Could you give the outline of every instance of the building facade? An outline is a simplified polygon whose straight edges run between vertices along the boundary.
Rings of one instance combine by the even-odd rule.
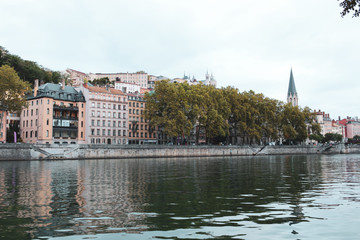
[[[6,141],[6,126],[7,112],[3,110],[0,110],[0,143],[5,143]]]
[[[128,144],[128,103],[126,95],[122,91],[107,87],[96,87],[85,84],[79,88],[84,95],[87,103],[86,108],[86,116],[87,122],[85,130],[86,142],[90,144]]]
[[[20,134],[23,142],[28,143],[70,144],[85,143],[85,112],[86,106],[85,99],[82,93],[77,91],[72,86],[65,86],[65,82],[63,80],[62,85],[49,83],[38,86],[38,80],[35,80],[35,86],[32,95],[28,96],[27,99],[28,107],[23,109],[20,118],[20,125],[21,129]]]
[[[144,100],[144,95],[140,94],[128,94],[129,110],[129,144],[157,144],[156,135],[156,127],[150,127],[149,122],[143,116],[146,104]]]
[[[88,76],[89,76],[89,80],[94,81],[92,80],[103,78],[107,78],[112,82],[114,82],[118,81],[128,83],[133,83],[138,85],[143,88],[148,88],[148,74],[142,71],[138,71],[140,72],[132,73],[107,73],[109,74],[103,73],[89,73]]]

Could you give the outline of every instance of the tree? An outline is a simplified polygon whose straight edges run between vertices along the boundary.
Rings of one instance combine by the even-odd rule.
[[[360,13],[360,0],[344,0],[339,4],[343,9],[342,13],[341,11],[341,16],[343,17],[353,11],[353,17],[359,17]]]
[[[0,109],[5,109],[11,112],[16,112],[21,111],[22,107],[26,106],[26,100],[24,97],[25,92],[30,91],[30,84],[21,80],[20,79],[15,70],[11,67],[7,65],[0,66]]]

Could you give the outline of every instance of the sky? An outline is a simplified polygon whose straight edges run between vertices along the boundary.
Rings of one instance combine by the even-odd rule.
[[[360,19],[349,16],[341,17],[338,0],[151,0],[28,0],[0,0],[0,45],[6,48],[10,53],[35,62],[54,71],[62,71],[69,68],[88,73],[108,73],[145,71],[150,74],[166,76],[170,78],[183,77],[184,73],[199,80],[204,79],[207,71],[213,74],[219,87],[233,86],[241,92],[252,90],[271,98],[286,101],[291,67],[292,68],[300,106],[323,111],[330,114],[331,118],[351,116],[360,116],[359,106],[360,100],[360,68],[359,64],[360,42]]]

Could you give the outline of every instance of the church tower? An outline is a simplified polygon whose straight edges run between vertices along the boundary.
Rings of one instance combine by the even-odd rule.
[[[295,85],[293,74],[291,68],[290,77],[288,91],[287,98],[287,102],[292,104],[292,106],[298,106],[298,96]]]

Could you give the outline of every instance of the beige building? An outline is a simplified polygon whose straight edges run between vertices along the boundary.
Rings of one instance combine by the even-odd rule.
[[[24,143],[38,143],[61,144],[70,144],[85,143],[85,112],[86,106],[85,99],[82,93],[77,91],[72,86],[65,86],[64,80],[62,85],[58,84],[48,83],[38,86],[38,80],[35,80],[35,86],[32,95],[27,97],[28,107],[23,109],[20,117],[21,137]]]
[[[108,88],[89,86],[85,84],[78,89],[84,94],[87,103],[86,108],[86,117],[87,121],[85,129],[86,142],[90,144],[128,144],[128,112],[127,114],[128,104],[127,97],[122,91],[107,87]]]
[[[144,100],[144,95],[140,94],[128,94],[129,110],[129,144],[157,144],[155,127],[150,128],[149,122],[143,116],[146,104]]]
[[[138,71],[140,72],[132,73],[107,73],[109,74],[103,73],[89,73],[88,75],[90,80],[92,81],[96,79],[105,78],[107,77],[111,82],[116,82],[116,81],[128,83],[133,83],[138,85],[142,88],[148,88],[148,74],[142,71]]]
[[[70,81],[72,86],[77,87],[81,86],[85,81],[85,80],[89,78],[87,74],[76,70],[71,69],[67,69],[66,72],[68,74],[69,78]]]

